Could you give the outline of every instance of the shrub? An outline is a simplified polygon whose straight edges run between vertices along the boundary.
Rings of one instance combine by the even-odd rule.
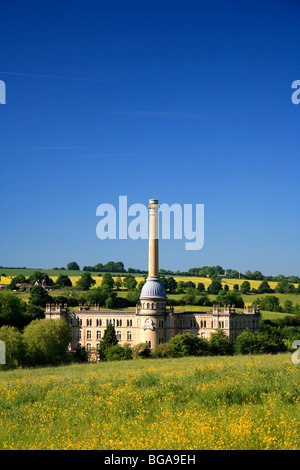
[[[209,346],[208,341],[202,338],[198,338],[198,337],[190,333],[182,333],[184,334],[179,334],[170,340],[169,345],[170,348],[174,357],[192,356],[196,356],[207,355],[209,352]]]
[[[210,352],[213,355],[232,355],[234,351],[234,348],[232,343],[224,331],[220,330],[211,335],[209,342],[209,346]]]
[[[6,364],[0,365],[1,369],[8,369],[16,367],[21,365],[23,354],[23,341],[21,333],[14,327],[8,326],[4,326],[0,328],[0,340],[5,343],[5,354]]]
[[[257,332],[252,333],[249,329],[247,329],[237,337],[236,344],[236,352],[239,354],[262,354],[282,352],[287,350],[287,347],[283,340],[277,335],[269,335],[265,333]]]
[[[156,358],[162,358],[173,357],[173,351],[171,348],[169,343],[162,343],[158,345],[157,345],[155,349],[152,351],[151,356],[151,357]]]
[[[133,359],[142,358],[149,358],[151,355],[151,351],[148,344],[146,343],[140,343],[136,345],[135,345],[132,351],[132,355]]]
[[[109,348],[106,352],[106,357],[107,361],[111,361],[128,360],[132,359],[132,350],[130,345],[128,344],[124,344],[124,347],[118,344]]]

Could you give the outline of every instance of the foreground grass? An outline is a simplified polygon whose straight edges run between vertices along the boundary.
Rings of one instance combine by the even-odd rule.
[[[291,362],[291,353],[273,356],[188,358],[157,360],[141,360],[111,363],[75,365],[52,368],[0,372],[0,449],[7,449],[170,449],[299,449],[299,407],[300,401],[299,378],[300,368]]]

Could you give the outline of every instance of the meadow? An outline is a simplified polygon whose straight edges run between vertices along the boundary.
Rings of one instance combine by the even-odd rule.
[[[137,360],[109,363],[89,363],[39,369],[19,369],[0,372],[0,449],[70,449],[141,450],[234,449],[268,449],[299,450],[300,398],[299,382],[300,366],[293,364],[290,353],[273,356],[189,357],[177,359],[157,359]]]

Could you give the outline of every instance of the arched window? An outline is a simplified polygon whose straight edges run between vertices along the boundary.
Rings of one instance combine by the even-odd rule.
[[[147,309],[151,308],[150,307],[150,304],[148,302],[147,304]]]

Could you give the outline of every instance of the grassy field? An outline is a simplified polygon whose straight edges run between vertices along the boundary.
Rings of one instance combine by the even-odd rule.
[[[152,359],[110,363],[76,365],[39,369],[4,371],[0,372],[0,449],[146,449],[150,450],[225,449],[299,449],[300,399],[299,381],[300,367],[292,363],[291,353],[273,356],[195,357],[159,360]]]

